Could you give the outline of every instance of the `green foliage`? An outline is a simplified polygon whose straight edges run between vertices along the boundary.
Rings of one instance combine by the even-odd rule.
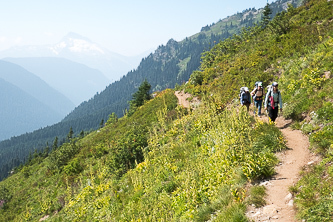
[[[97,143],[99,144],[95,144],[90,150],[91,156],[95,157],[96,158],[100,158],[105,155],[109,153],[109,149],[108,148],[105,144],[106,143]]]
[[[133,104],[137,107],[139,107],[143,105],[145,101],[149,101],[147,100],[151,99],[150,92],[151,86],[146,79],[139,87],[137,92],[133,94],[133,101],[132,99]]]
[[[264,206],[266,203],[265,199],[266,193],[266,187],[264,186],[260,186],[256,185],[251,187],[249,192],[249,196],[247,200],[249,205],[254,205],[256,208]]]
[[[191,75],[191,84],[196,85],[202,85],[203,81],[203,77],[202,72],[196,71],[194,71]]]
[[[142,82],[137,91],[133,94],[132,99],[130,102],[130,107],[128,115],[132,115],[138,107],[142,106],[145,102],[146,101],[150,100],[151,98],[150,94],[151,86],[148,82],[147,80],[146,80]]]
[[[1,209],[6,209],[7,207],[7,202],[11,200],[12,196],[12,195],[8,189],[4,186],[2,186],[4,185],[0,186],[0,209],[3,208]]]
[[[261,22],[262,26],[265,27],[268,25],[271,18],[272,11],[268,3],[267,3],[263,10],[263,14]]]
[[[327,125],[329,126],[326,126],[322,129],[321,130],[314,133],[310,136],[310,142],[311,142],[313,146],[317,147],[318,149],[317,151],[323,154],[324,154],[332,147],[333,141],[333,129],[331,125]]]
[[[148,145],[146,136],[145,135],[147,132],[143,129],[139,127],[134,127],[136,128],[131,129],[124,135],[123,139],[118,140],[117,144],[114,145],[113,149],[113,153],[112,157],[108,160],[108,164],[111,172],[116,175],[120,176],[127,172],[130,169],[134,168],[135,164],[143,161],[143,149]]]
[[[324,121],[333,121],[333,103],[331,102],[328,102],[324,103],[322,107],[319,109],[317,111],[318,118]]]
[[[55,138],[53,142],[52,149],[55,150],[58,148],[58,137],[55,137]]]
[[[63,169],[63,170],[65,174],[70,176],[71,175],[72,175],[80,173],[83,169],[81,165],[80,164],[80,160],[76,158],[75,158],[69,162]]]
[[[69,143],[66,143],[56,150],[49,155],[49,169],[54,170],[59,170],[61,171],[64,166],[79,152],[80,148],[73,142]]]
[[[273,127],[272,124],[264,123],[260,123],[262,124],[258,124],[254,133],[256,139],[254,141],[253,145],[252,145],[255,152],[266,152],[266,151],[275,153],[276,152],[283,151],[281,150],[286,149],[285,143],[286,143],[281,132],[278,128]],[[267,131],[271,132],[267,136]]]
[[[245,191],[242,185],[246,180],[245,171],[247,173],[249,158],[255,161],[265,154],[258,152],[258,155],[251,155],[253,151],[249,144],[252,139],[253,126],[249,117],[244,110],[239,113],[235,111],[225,112],[219,116],[215,116],[215,110],[206,112],[191,114],[173,122],[173,124],[168,126],[162,123],[152,131],[148,146],[148,152],[144,162],[140,163],[133,171],[129,171],[123,180],[123,184],[120,189],[125,191],[120,194],[120,199],[135,199],[134,202],[123,202],[123,206],[116,220],[150,220],[150,218],[163,218],[175,221],[196,218],[200,221],[208,218],[212,213],[220,220],[232,220],[232,218],[240,218],[245,221],[243,201],[245,197]],[[262,162],[262,168],[273,168],[270,158],[274,157],[267,154]],[[253,178],[265,176],[260,169],[254,168],[255,173],[248,178]],[[198,210],[196,206],[202,206]]]
[[[331,186],[332,182],[332,155],[331,155],[326,158],[317,166],[311,167],[305,174],[299,182],[294,186],[292,190],[295,195],[295,202],[299,209],[299,217],[307,221],[332,221],[333,210],[332,190]]]
[[[106,123],[107,125],[116,123],[117,121],[118,123],[118,118],[116,114],[113,112],[113,113],[109,115],[109,118]]]
[[[70,127],[69,133],[67,135],[67,140],[68,142],[73,138],[74,134],[72,127]]]
[[[23,174],[25,178],[27,178],[31,175],[30,168],[29,166],[23,166],[21,170],[21,171]]]
[[[304,6],[297,9],[290,6],[287,11],[279,14],[270,21],[264,31],[259,31],[254,28],[241,34],[236,38],[230,39],[214,46],[211,50],[204,55],[201,67],[202,85],[196,84],[187,86],[187,91],[193,93],[206,93],[210,95],[211,100],[223,103],[228,103],[237,96],[238,89],[242,86],[250,86],[260,78],[265,85],[278,78],[284,104],[283,116],[298,121],[293,124],[293,127],[301,130],[305,133],[310,135],[311,146],[315,148],[322,154],[326,155],[332,148],[332,123],[331,119],[332,101],[332,65],[333,55],[332,50],[333,42],[332,33],[333,29],[331,19],[333,9],[332,2],[324,1],[310,1]],[[276,144],[274,137],[281,137],[274,133],[262,136],[257,131],[257,139],[253,144],[254,151],[274,150],[278,151],[283,147],[282,138]],[[307,208],[308,218],[314,217],[313,221],[329,220],[322,216],[319,210],[325,210],[329,205],[325,202],[318,204],[318,208]],[[260,165],[259,158],[254,158],[257,160],[248,163],[247,175],[252,176],[251,170]],[[271,145],[265,147],[259,143],[264,142]],[[301,190],[300,196],[306,191]],[[309,194],[313,194],[309,188]]]

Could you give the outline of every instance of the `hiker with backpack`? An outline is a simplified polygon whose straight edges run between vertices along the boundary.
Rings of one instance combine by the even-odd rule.
[[[252,98],[253,96],[254,106],[255,104],[254,111],[254,115],[256,115],[256,109],[258,109],[258,117],[262,116],[261,115],[262,101],[263,103],[264,90],[262,86],[262,82],[256,82],[254,90],[251,93]]]
[[[248,87],[243,87],[241,88],[240,99],[241,105],[244,106],[244,104],[247,108],[247,111],[249,111],[249,107],[251,103],[251,97]]]
[[[265,106],[265,110],[268,110],[268,115],[271,121],[274,123],[278,115],[278,109],[280,106],[280,110],[282,113],[282,100],[280,91],[278,89],[278,83],[273,81],[272,86],[268,91],[266,95],[264,104]]]

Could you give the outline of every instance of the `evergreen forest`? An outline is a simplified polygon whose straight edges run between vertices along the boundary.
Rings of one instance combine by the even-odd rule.
[[[176,65],[180,61],[190,67],[189,54],[177,60],[167,55],[178,52],[179,44],[196,41],[189,39],[181,43],[172,40],[142,61],[138,69],[131,72],[120,80],[132,85],[128,89],[132,93],[123,100],[129,105],[126,112],[115,110],[106,117],[99,115],[98,127],[78,133],[71,123],[77,119],[67,116],[60,124],[68,124],[63,137],[55,138],[42,150],[36,150],[24,163],[14,169],[7,178],[0,182],[0,221],[221,221],[250,221],[246,214],[247,207],[251,205],[258,207],[263,205],[263,197],[254,192],[261,180],[271,177],[275,172],[274,168],[279,162],[276,154],[287,149],[285,138],[275,124],[252,116],[238,102],[239,89],[243,86],[253,87],[256,81],[261,80],[264,86],[271,85],[273,81],[278,82],[284,105],[282,116],[292,120],[291,126],[309,137],[311,151],[321,156],[321,161],[303,170],[299,181],[289,189],[295,198],[296,217],[305,221],[331,221],[333,217],[332,185],[333,179],[333,126],[333,0],[306,0],[298,7],[289,4],[286,10],[274,14],[267,4],[259,21],[220,41],[205,45],[209,48],[199,55],[200,64],[189,72]],[[184,91],[199,99],[200,103],[197,107],[185,108],[179,105],[175,90]],[[168,70],[172,75],[149,78],[140,72],[142,66],[150,66],[158,73]],[[82,108],[80,116],[85,119],[96,114],[89,114]],[[77,110],[85,106],[95,108],[89,104],[103,100],[93,100],[83,104]],[[94,97],[115,96],[119,95],[103,93]],[[104,92],[119,86],[114,82]],[[205,32],[214,28],[215,24],[203,28]],[[112,105],[121,107],[120,99]],[[135,73],[136,81],[128,79]],[[155,92],[155,96],[149,96],[150,89]]]

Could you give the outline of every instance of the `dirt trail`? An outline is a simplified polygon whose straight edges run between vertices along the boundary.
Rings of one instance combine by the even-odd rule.
[[[304,166],[316,163],[320,159],[309,151],[309,141],[307,136],[303,135],[301,131],[297,130],[292,130],[289,126],[291,122],[286,120],[282,117],[277,117],[276,124],[283,134],[287,142],[288,149],[277,154],[280,162],[276,169],[277,174],[269,180],[261,182],[261,185],[265,186],[267,195],[266,200],[266,206],[259,208],[250,207],[247,212],[247,216],[254,221],[269,221],[292,222],[296,222],[295,215],[295,209],[293,203],[293,196],[289,191],[289,187],[295,184],[299,179],[299,173]],[[174,93],[178,98],[179,104],[188,108],[192,105],[186,100],[190,95],[179,92]],[[267,119],[267,116],[263,116],[264,120]]]
[[[184,91],[176,91],[175,94],[177,96],[178,100],[178,104],[186,108],[194,108],[199,105],[200,101],[195,97],[191,100],[191,103],[188,99],[192,97],[192,95],[188,93],[184,93]]]
[[[278,117],[276,121],[276,125],[282,132],[287,142],[288,149],[282,152],[277,154],[280,162],[276,169],[277,174],[269,180],[262,182],[261,185],[263,185],[267,188],[266,193],[267,193],[266,202],[267,205],[261,208],[253,208],[249,209],[247,216],[255,221],[274,221],[293,222],[297,221],[295,218],[295,211],[293,203],[293,195],[288,191],[289,187],[295,184],[299,179],[299,173],[303,166],[313,164],[320,159],[309,151],[309,141],[307,136],[303,135],[301,131],[297,130],[292,130],[289,126],[291,122],[286,120],[282,117]]]

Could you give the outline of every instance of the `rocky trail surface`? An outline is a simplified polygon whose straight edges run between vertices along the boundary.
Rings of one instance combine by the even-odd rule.
[[[292,222],[296,222],[295,213],[295,209],[293,203],[293,197],[288,188],[292,186],[300,179],[300,172],[304,166],[314,164],[319,161],[319,157],[309,151],[309,141],[307,136],[303,135],[301,131],[297,130],[292,130],[289,126],[291,122],[286,120],[282,117],[277,117],[276,124],[281,131],[287,143],[286,144],[288,149],[277,154],[280,161],[279,165],[276,168],[276,174],[269,180],[261,182],[261,185],[265,186],[267,195],[266,200],[266,206],[259,208],[252,208],[248,210],[247,216],[255,221],[271,221]]]
[[[304,166],[314,164],[319,161],[319,157],[309,151],[309,141],[307,136],[303,135],[301,131],[297,130],[292,130],[290,127],[291,121],[286,120],[282,117],[278,117],[276,121],[276,125],[281,131],[287,143],[286,144],[288,149],[277,154],[280,162],[276,168],[276,174],[268,180],[260,182],[260,185],[265,186],[267,195],[266,200],[266,205],[260,208],[250,207],[247,213],[248,218],[254,221],[259,222],[277,221],[282,222],[297,222],[295,209],[293,202],[293,197],[288,188],[292,186],[300,179],[300,172]],[[178,98],[179,104],[187,108],[193,107],[193,103],[197,103],[197,101],[191,103],[187,99],[192,96],[176,90],[175,94]],[[262,116],[263,120],[268,120],[267,116]]]

